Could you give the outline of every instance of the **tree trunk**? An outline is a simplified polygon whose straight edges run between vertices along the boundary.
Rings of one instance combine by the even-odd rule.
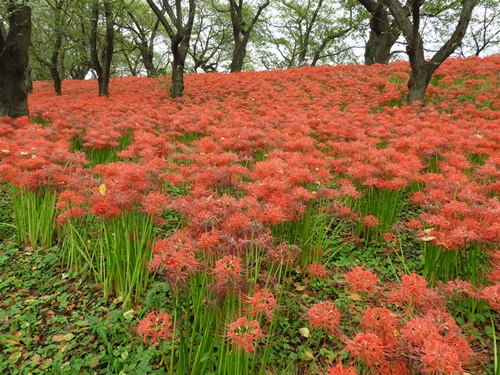
[[[147,76],[150,78],[154,78],[158,76],[158,73],[156,67],[154,66],[153,59],[153,54],[149,54],[149,52],[147,57],[146,55],[143,59],[143,61],[147,74]]]
[[[57,94],[58,95],[62,95],[62,80],[59,72],[57,68],[58,67],[55,67],[51,66],[50,69],[51,76],[53,80],[54,84],[54,89]]]
[[[153,62],[154,58],[154,43],[157,32],[160,22],[157,20],[151,32],[149,43],[145,43],[145,50],[143,56],[143,61],[147,74],[148,78],[154,78],[158,76],[158,72]]]
[[[175,14],[173,8],[165,1],[163,4],[171,21],[175,26],[175,31],[164,15],[156,5],[153,0],[146,0],[167,32],[171,41],[171,48],[173,56],[172,77],[172,85],[169,97],[174,98],[182,96],[184,87],[184,83],[183,76],[186,57],[189,49],[189,45],[194,19],[196,4],[196,0],[189,0],[189,8],[186,23],[182,24],[183,18],[182,11],[181,0],[176,0]]]
[[[98,0],[93,1],[91,13],[92,11],[91,24],[90,39],[91,61],[92,67],[96,73],[98,84],[98,89],[99,95],[101,95],[102,79],[103,73],[101,64],[99,58],[97,43],[98,37],[97,32],[98,26],[99,12],[98,5]]]
[[[26,81],[28,94],[31,94],[33,91],[33,82],[32,77],[31,70],[28,66],[28,68],[26,72]]]
[[[392,32],[385,32],[379,33],[372,28],[370,31],[370,36],[365,48],[365,65],[380,64],[388,64],[390,59],[390,53],[392,48],[395,43],[396,39]]]
[[[419,100],[423,105],[426,90],[432,76],[432,72],[428,72],[427,69],[422,68],[416,71],[412,71],[410,78],[408,82],[408,88],[409,90],[407,98],[407,103],[412,103]]]
[[[51,58],[51,63],[49,67],[50,72],[52,79],[53,77],[55,91],[58,95],[62,95],[62,81],[60,73],[58,68],[59,66],[59,60],[60,52],[62,44],[62,36],[60,31],[58,31],[57,34],[53,52]]]
[[[7,116],[14,117],[29,116],[28,103],[27,104],[28,88],[26,78],[26,69],[20,61],[9,52],[5,52],[3,56],[0,59],[0,117]]]
[[[174,57],[173,61],[172,78],[172,84],[170,92],[170,97],[172,98],[181,97],[183,94],[184,87],[183,72],[183,67],[180,66],[179,60]]]
[[[23,5],[15,5],[12,1],[7,6],[7,10],[9,26],[8,34],[0,33],[0,117],[7,116],[14,117],[29,116],[27,99],[28,95],[27,77],[28,59],[28,52],[31,36],[31,10],[26,1]]]
[[[129,11],[127,13],[137,28],[132,30],[136,35],[138,40],[136,44],[140,52],[143,64],[146,70],[148,78],[153,78],[158,76],[157,70],[153,63],[154,55],[154,44],[160,22],[158,17],[151,31],[149,38],[147,33],[136,18],[133,12]],[[134,37],[134,42],[136,39]]]
[[[103,75],[103,79],[102,86],[99,90],[99,95],[109,96],[109,82],[111,70],[111,64],[112,58],[114,51],[114,39],[113,20],[112,9],[111,5],[109,1],[104,1],[105,14],[106,28],[105,46],[104,53],[102,61]]]
[[[254,16],[248,26],[243,17],[243,0],[238,1],[232,0],[229,1],[231,19],[233,31],[234,48],[233,52],[232,61],[230,67],[230,72],[241,72],[246,54],[246,50],[252,30],[264,9],[271,3],[267,0],[259,6]]]
[[[230,65],[230,71],[233,72],[241,72],[242,70],[244,59],[246,55],[246,42],[244,45],[244,41],[240,41],[235,47],[233,51],[231,64]]]
[[[61,58],[63,30],[63,24],[61,16],[63,12],[62,8],[65,4],[65,0],[59,0],[56,5],[54,10],[55,12],[55,20],[56,26],[54,30],[53,37],[55,39],[54,44],[54,48],[50,59],[50,63],[45,65],[49,67],[49,71],[54,82],[54,89],[57,95],[62,95],[62,81],[61,74],[59,70],[61,63]]]
[[[152,46],[154,45],[149,46],[145,43],[141,43],[140,46],[140,51],[143,63],[147,73],[148,78],[153,78],[158,76],[158,73],[155,66],[154,65],[153,61],[154,55]]]
[[[388,8],[379,0],[358,0],[361,4],[370,14],[370,35],[365,47],[365,65],[371,65],[376,63],[387,64],[390,58],[390,53],[393,46],[401,33],[397,26],[396,22],[390,22]]]
[[[97,76],[99,96],[109,96],[109,83],[111,63],[114,45],[112,12],[110,1],[104,1],[106,28],[106,32],[105,43],[102,48],[99,56],[97,49],[97,34],[99,14],[98,4],[98,0],[95,0],[92,6],[92,23],[90,39],[92,68],[95,70]]]
[[[421,7],[423,2],[415,0],[408,2],[409,6],[404,6],[397,0],[381,0],[389,9],[402,32],[407,42],[407,53],[409,58],[411,69],[411,75],[408,85],[409,92],[407,98],[408,104],[418,101],[424,104],[424,94],[434,72],[453,52],[461,43],[470,21],[473,8],[477,5],[477,0],[461,0],[461,6],[460,17],[451,36],[429,60],[425,61],[423,40],[420,34],[420,24],[421,20],[420,13]],[[410,14],[407,10],[411,10]]]
[[[189,47],[189,37],[183,37],[179,36],[172,41],[173,66],[172,67],[172,85],[170,93],[170,97],[173,98],[179,97],[183,95],[184,85],[184,80],[183,78],[185,63]]]

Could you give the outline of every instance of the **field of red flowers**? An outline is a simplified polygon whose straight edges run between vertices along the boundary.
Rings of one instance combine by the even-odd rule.
[[[185,77],[186,93],[182,99],[168,100],[168,80],[131,77],[111,80],[109,98],[98,97],[95,81],[64,81],[62,97],[54,95],[50,82],[36,82],[29,103],[32,118],[0,119],[0,170],[14,207],[19,242],[24,246],[54,248],[65,267],[92,274],[105,296],[118,296],[125,306],[140,310],[152,276],[168,283],[168,302],[141,313],[141,321],[133,328],[143,343],[165,347],[161,368],[168,374],[475,374],[500,372],[497,337],[500,321],[500,56],[450,60],[438,69],[428,89],[426,106],[406,106],[405,101],[409,67],[406,62],[369,66],[329,66],[232,74],[192,74]],[[346,249],[364,254],[347,260]]]

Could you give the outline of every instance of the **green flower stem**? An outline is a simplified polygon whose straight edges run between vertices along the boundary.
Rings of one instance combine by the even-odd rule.
[[[495,328],[495,324],[494,320],[493,315],[490,315],[490,318],[492,330],[493,347],[494,365],[494,373],[495,375],[500,374],[500,370],[499,363],[500,358],[497,347],[497,338]]]
[[[11,185],[9,195],[13,204],[14,218],[15,216],[18,237],[21,244],[28,245],[35,248],[39,246],[46,248],[52,247],[53,242],[53,234],[55,214],[56,193],[49,188],[44,186],[40,187],[35,191],[25,188],[21,188]]]

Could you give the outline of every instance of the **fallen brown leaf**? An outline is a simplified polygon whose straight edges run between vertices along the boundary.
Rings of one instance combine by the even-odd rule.
[[[96,356],[95,356],[91,363],[90,362],[89,367],[93,369],[98,366],[99,362],[99,358]]]
[[[38,354],[36,354],[31,357],[31,361],[35,366],[39,364],[42,360],[42,357]]]
[[[52,341],[55,342],[70,341],[74,336],[74,334],[72,333],[68,333],[63,335],[64,334],[55,335],[52,337]]]

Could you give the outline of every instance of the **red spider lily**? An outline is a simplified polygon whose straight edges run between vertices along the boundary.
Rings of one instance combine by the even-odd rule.
[[[223,223],[222,228],[228,231],[229,233],[238,235],[237,234],[240,232],[247,229],[251,224],[250,218],[242,213],[235,213],[230,217]]]
[[[324,264],[314,263],[308,266],[307,272],[310,276],[314,276],[321,279],[326,277],[328,274],[328,272]]]
[[[500,269],[498,265],[496,265],[492,270],[488,276],[489,280],[494,283],[496,283],[500,282]]]
[[[77,218],[82,216],[86,213],[85,210],[80,207],[72,207],[68,208],[57,217],[56,222],[58,225],[62,225],[66,223],[67,223],[70,218]]]
[[[114,199],[110,197],[106,199],[102,199],[96,200],[92,203],[92,207],[91,212],[95,215],[99,217],[114,218],[120,217],[122,213],[120,208],[120,204]]]
[[[314,326],[325,329],[329,333],[334,334],[338,334],[338,328],[340,321],[340,314],[336,306],[330,301],[323,301],[325,302],[316,303],[308,310],[307,315],[310,321],[311,328]]]
[[[467,176],[453,167],[443,166],[443,175],[432,174],[421,178],[426,184],[423,191],[416,193],[413,197],[413,201],[426,208],[426,212],[421,215],[421,219],[429,226],[434,227],[433,236],[437,238],[433,242],[449,249],[465,249],[470,244],[476,242],[496,242],[492,237],[498,235],[498,225],[494,217],[495,207],[499,207],[497,201],[486,198],[486,190],[484,185],[482,186],[473,181],[468,181]]]
[[[29,124],[12,132],[9,138],[0,138],[0,176],[5,180],[18,187],[24,187],[36,191],[43,186],[59,192],[67,187],[64,185],[70,183],[75,172],[78,172],[86,161],[82,153],[70,153],[68,141],[61,136],[53,133],[55,131],[35,124]]]
[[[252,211],[258,207],[258,203],[251,198],[246,197],[239,200],[229,196],[211,196],[207,198],[181,197],[173,201],[170,206],[184,214],[191,231],[198,236],[201,248],[207,248],[207,241],[211,242],[209,252],[218,252],[221,256],[229,254],[243,254],[245,250],[255,246],[264,249],[272,246],[270,230],[261,223],[253,218],[253,213],[244,214],[245,211]]]
[[[361,359],[370,367],[387,367],[391,353],[378,336],[372,333],[358,333],[353,339],[349,341],[345,348],[353,357]]]
[[[244,280],[242,274],[243,270],[240,259],[238,257],[231,255],[227,255],[216,261],[215,266],[211,271],[214,276],[215,283],[212,287],[213,292],[219,296],[223,296],[232,291],[239,289],[242,285]]]
[[[349,284],[350,284],[351,292],[356,293],[365,293],[369,295],[374,295],[376,285],[378,281],[377,276],[373,273],[369,271],[364,269],[364,266],[355,266],[348,272],[344,274]]]
[[[486,288],[482,290],[479,294],[479,298],[480,298],[486,301],[492,309],[496,310],[500,310],[500,284],[498,284]]]
[[[86,187],[91,190],[89,199],[92,206],[92,211],[96,216],[113,217],[118,217],[123,212],[132,211],[143,212],[149,215],[156,215],[161,213],[167,201],[166,195],[153,190],[154,186],[154,182],[150,177],[144,167],[131,163],[113,163],[106,165],[97,165],[94,172],[101,177],[99,187],[94,188]],[[89,195],[89,191],[85,194]]]
[[[144,209],[147,214],[152,216],[160,214],[164,211],[163,210],[167,203],[167,196],[159,192],[151,192],[145,196],[143,206],[144,204]]]
[[[332,198],[331,212],[350,220],[359,221],[359,214],[344,206],[370,188],[399,191],[417,180],[420,191],[412,196],[412,202],[420,206],[423,214],[407,226],[414,229],[432,228],[433,243],[446,249],[497,248],[500,235],[500,206],[498,112],[487,107],[500,107],[497,73],[500,66],[500,57],[453,59],[440,66],[438,85],[429,88],[430,105],[423,108],[407,106],[391,108],[386,104],[399,101],[406,88],[397,79],[408,79],[408,63],[399,62],[385,66],[339,66],[235,75],[193,75],[185,82],[188,95],[174,102],[169,102],[157,81],[132,77],[113,81],[113,96],[105,99],[96,97],[89,82],[70,81],[65,83],[66,96],[53,96],[47,83],[35,81],[35,90],[29,100],[32,114],[52,122],[46,126],[32,125],[30,119],[0,119],[0,175],[9,182],[36,189],[41,185],[75,194],[59,194],[59,223],[78,216],[94,214],[113,217],[131,209],[156,214],[164,204],[164,188],[176,186],[189,195],[174,198],[168,207],[182,213],[185,228],[168,240],[162,240],[153,246],[153,262],[173,285],[184,285],[191,273],[200,270],[198,259],[233,256],[242,261],[248,249],[260,249],[268,255],[267,259],[282,265],[294,265],[299,249],[289,245],[275,246],[268,227],[300,218],[312,199]],[[437,345],[399,336],[401,355],[416,372],[439,372],[445,367],[450,349],[459,332],[446,336],[443,330],[455,330],[447,320],[434,317],[420,326],[433,326]],[[418,319],[423,319],[430,307],[444,309],[445,303],[436,291],[429,288],[416,276],[394,287],[389,299],[405,309],[411,302]],[[119,154],[126,162],[83,170],[84,154],[68,152],[71,140],[79,138],[91,149],[113,147],[121,136],[131,133],[133,142]],[[371,311],[366,319],[365,334],[376,334],[385,346],[393,336],[381,322],[391,320],[381,311]],[[409,370],[392,354],[388,363],[373,365],[376,373],[406,374]],[[479,292],[494,305],[497,301],[494,288]],[[240,287],[244,279],[228,277],[228,288]],[[493,261],[492,283],[500,280],[498,266]],[[470,293],[466,284],[449,285],[450,289]],[[359,284],[359,292],[375,294],[369,285]],[[473,98],[467,103],[461,103],[458,96],[467,94]],[[196,140],[183,140],[184,133],[191,133]],[[461,79],[466,87],[460,88],[453,83]],[[105,185],[106,194],[99,193],[98,186]],[[404,349],[406,339],[414,350]],[[488,80],[488,90],[479,88]],[[382,80],[384,74],[394,79]],[[462,369],[466,360],[460,357]]]
[[[387,308],[367,308],[363,313],[362,323],[363,329],[367,332],[373,333],[377,335],[381,338],[383,344],[389,347],[397,345],[398,340],[395,335],[399,326],[399,322]]]
[[[282,243],[282,244],[275,246],[268,250],[268,255],[272,263],[279,265],[289,266],[293,265],[295,261],[298,257],[300,255],[301,251],[299,247],[295,245],[291,245],[286,243]]]
[[[336,365],[328,369],[327,375],[357,375],[356,368],[352,366],[348,366],[346,369],[343,365],[341,361]]]
[[[262,335],[262,331],[260,327],[259,322],[255,320],[248,321],[247,317],[242,317],[231,323],[229,327],[229,331],[227,335],[231,342],[236,348],[241,349],[251,354],[254,351],[256,343],[261,339]]]
[[[376,226],[380,223],[379,222],[378,218],[372,215],[367,215],[362,218],[362,220],[363,222],[367,228],[371,228]]]
[[[464,372],[459,358],[456,352],[448,345],[437,340],[429,340],[425,342],[423,350],[425,354],[420,358],[423,364],[422,373],[441,374],[463,374]]]
[[[388,374],[395,375],[410,375],[414,374],[410,370],[408,366],[408,365],[404,359],[398,358],[393,362],[389,372],[387,372]]]
[[[393,233],[387,232],[382,235],[382,236],[387,243],[393,245],[397,244],[398,243],[397,238]]]
[[[150,268],[158,271],[166,277],[172,287],[183,288],[187,285],[187,281],[190,275],[198,270],[200,263],[195,257],[194,248],[195,241],[190,238],[190,233],[186,230],[181,230],[174,234],[170,240],[158,240],[152,247],[153,254],[150,263]]]
[[[156,157],[164,157],[170,154],[172,151],[173,146],[165,138],[161,137],[150,129],[139,129],[134,132],[133,142],[117,155],[123,158],[130,159],[137,159],[142,164],[147,163],[147,160]]]
[[[409,227],[407,228],[416,229],[421,229],[422,227],[422,223],[418,220],[414,219],[407,222],[406,225]]]
[[[280,207],[269,205],[265,205],[259,213],[257,213],[256,219],[263,222],[264,224],[273,225],[277,225],[282,223],[286,221],[286,216]]]
[[[458,296],[467,295],[471,297],[473,297],[477,294],[474,292],[474,286],[470,283],[466,281],[460,280],[456,279],[458,280],[453,280],[448,282],[442,286],[442,289],[449,293],[450,295],[454,296]]]
[[[346,218],[354,221],[358,218],[359,214],[356,214],[358,213],[352,211],[351,208],[346,206],[341,205],[337,207],[335,207],[335,209],[336,213],[342,218]]]
[[[446,351],[455,353],[452,355],[457,357],[461,364],[468,363],[473,353],[464,337],[461,335],[460,330],[453,318],[446,313],[434,310],[430,310],[425,316],[417,318],[413,318],[408,321],[405,328],[400,332],[406,341],[405,349],[416,359],[422,360],[423,356],[427,355],[429,350],[431,355],[436,348],[442,348],[447,347]],[[428,342],[440,342],[437,346]]]
[[[423,277],[414,273],[409,275],[403,275],[401,279],[401,283],[395,288],[391,291],[390,296],[390,302],[410,303],[408,302],[416,303],[425,295],[426,291],[427,283]]]
[[[215,229],[214,229],[209,232],[202,233],[198,238],[198,245],[200,249],[206,251],[209,255],[213,255],[221,240],[221,237],[220,237]]]
[[[146,317],[139,321],[139,326],[135,330],[139,336],[141,336],[146,344],[153,345],[157,342],[161,340],[166,340],[171,338],[173,333],[172,330],[171,316],[168,313],[153,311],[146,316]]]
[[[248,296],[244,298],[244,302],[249,305],[249,311],[252,316],[255,317],[263,312],[268,318],[272,318],[276,307],[277,302],[273,294],[262,289],[257,289],[253,296]]]

